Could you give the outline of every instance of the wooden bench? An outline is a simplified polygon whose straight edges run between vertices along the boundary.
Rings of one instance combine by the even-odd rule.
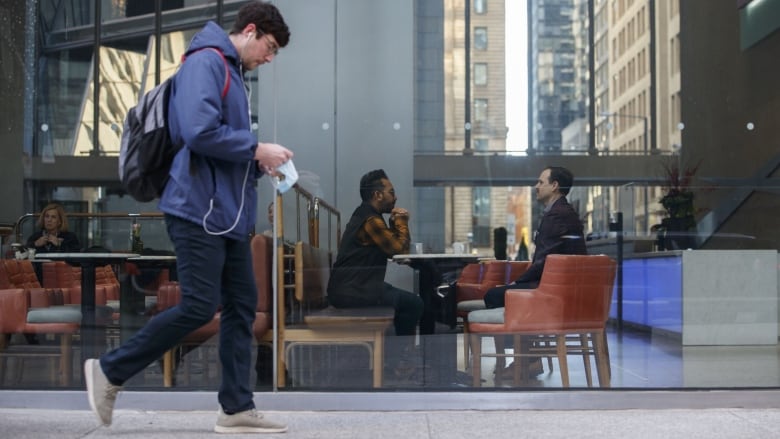
[[[329,251],[301,242],[296,242],[292,255],[288,255],[294,274],[294,284],[284,284],[287,288],[279,288],[279,316],[288,316],[289,321],[286,325],[283,318],[279,318],[278,363],[278,386],[283,387],[285,383],[285,365],[290,365],[290,350],[297,345],[359,345],[367,347],[371,361],[373,387],[381,387],[384,355],[384,332],[393,323],[394,313],[393,307],[337,308],[326,305],[327,289],[331,264],[331,255]],[[294,309],[288,314],[285,309],[285,289],[293,289]]]

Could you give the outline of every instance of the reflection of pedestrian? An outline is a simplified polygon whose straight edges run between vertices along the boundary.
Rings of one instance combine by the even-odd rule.
[[[277,8],[270,3],[251,1],[241,8],[228,36],[217,23],[210,22],[194,37],[187,51],[188,58],[174,77],[169,106],[169,122],[172,138],[184,145],[175,158],[158,207],[164,213],[168,234],[176,250],[181,302],[154,317],[126,343],[98,358],[85,361],[85,374],[90,405],[104,425],[110,425],[115,399],[123,383],[158,359],[188,334],[211,320],[221,304],[219,355],[223,374],[218,394],[219,410],[214,430],[219,433],[270,433],[287,431],[287,427],[266,419],[256,411],[249,381],[252,359],[253,325],[257,300],[248,236],[255,224],[257,198],[253,179],[260,177],[263,171],[272,171],[292,158],[292,152],[277,144],[258,143],[250,128],[249,105],[243,73],[273,60],[279,48],[286,46],[289,40],[289,30]],[[224,99],[222,94],[225,82],[225,59],[229,65],[230,85]],[[217,48],[225,57],[211,50],[200,50],[209,47]]]

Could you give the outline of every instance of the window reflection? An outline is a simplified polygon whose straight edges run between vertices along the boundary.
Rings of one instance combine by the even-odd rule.
[[[382,127],[395,126],[394,136],[411,127],[427,134],[426,142],[397,142],[394,152],[403,157],[422,150],[480,159],[478,171],[452,165],[446,178],[414,187],[417,197],[415,241],[435,242],[441,251],[455,241],[472,241],[478,252],[491,252],[491,230],[505,225],[515,254],[523,235],[528,246],[540,214],[528,178],[534,178],[541,169],[512,168],[500,183],[498,167],[490,167],[490,158],[507,155],[554,164],[576,158],[576,179],[586,182],[569,194],[592,240],[609,239],[610,214],[618,210],[624,213],[624,232],[645,247],[658,237],[648,227],[662,222],[663,209],[658,201],[666,192],[654,166],[667,157],[680,166],[704,156],[703,179],[696,183],[696,207],[713,211],[697,213],[701,236],[711,237],[709,248],[778,247],[774,223],[765,214],[774,203],[767,174],[775,154],[772,128],[756,109],[776,108],[774,95],[753,90],[770,90],[759,73],[777,70],[765,57],[777,47],[777,34],[748,35],[751,47],[737,49],[737,27],[713,35],[694,27],[702,21],[680,10],[680,1],[543,0],[516,1],[472,0],[471,29],[464,29],[465,1],[443,0],[443,13],[421,20],[416,38],[426,37],[425,44],[403,46],[401,53],[414,55],[413,77],[414,91],[385,86],[382,74],[363,84],[359,75],[343,77],[362,68],[386,67],[340,37],[350,15],[343,15],[329,42],[312,51],[310,34],[303,30],[290,47],[290,56],[262,72],[265,82],[250,104],[266,111],[262,118],[253,110],[253,121],[281,140],[299,139],[301,163],[344,171],[366,163],[349,146],[357,138],[362,153],[382,141]],[[44,41],[39,60],[34,131],[38,154],[45,157],[116,155],[125,112],[155,81],[155,40],[131,35],[130,25],[114,27],[101,46],[99,121],[93,121],[91,47],[92,2],[39,2]],[[117,193],[110,180],[102,187],[85,188],[56,178],[73,176],[57,166],[51,173],[25,175],[28,210],[35,210],[42,201],[55,198],[89,212],[155,210],[154,204],[140,206]],[[129,17],[149,23],[154,1],[113,0],[102,2],[107,27]],[[172,75],[193,31],[189,30],[163,35],[160,80]],[[84,241],[119,249],[126,243],[125,226],[77,224]],[[182,17],[174,14],[208,1],[162,1],[178,28],[196,28],[214,12],[207,7]],[[596,160],[627,156],[639,164],[636,182],[610,181],[619,171]],[[414,125],[382,119],[395,109],[393,100],[381,92],[386,89],[399,101],[414,93],[415,101],[398,113],[415,113]],[[379,117],[361,107],[359,114],[333,121],[329,116],[345,113],[376,91]],[[707,6],[721,24],[735,22],[740,13],[731,6]],[[433,167],[421,171],[393,170],[399,181],[423,180],[439,171]],[[518,30],[531,40],[510,46],[510,32]],[[472,35],[471,67],[466,64],[464,35]],[[339,189],[327,187],[338,178],[323,174],[323,193],[336,193]],[[378,59],[388,56],[386,47],[367,38],[366,45],[376,44]],[[314,52],[323,57],[295,64],[297,56]],[[308,75],[314,64],[337,76]],[[322,102],[331,112],[325,117],[310,110]],[[728,63],[722,63],[721,47],[733,47]],[[520,60],[522,75],[510,74],[509,65]],[[717,67],[717,79],[698,66]],[[522,89],[528,96],[509,95],[512,87]],[[100,137],[99,149],[92,144],[96,126]],[[510,117],[511,108],[520,108],[522,116]],[[466,111],[470,111],[470,130],[466,136]],[[509,10],[519,4],[525,17]],[[681,378],[665,385],[687,385]],[[586,22],[592,4],[594,23]],[[630,287],[642,291],[649,281]],[[329,155],[338,143],[340,155]],[[423,229],[431,231],[429,236],[416,235]],[[692,4],[687,11],[702,11]],[[364,123],[370,130],[355,129]],[[295,1],[284,6],[297,9]],[[356,89],[361,99],[352,99]]]
[[[119,151],[124,120],[129,109],[136,104],[140,96],[155,86],[155,50],[154,37],[150,37],[145,55],[132,51],[103,46],[100,51],[101,96],[100,105],[99,135],[100,145],[97,153],[101,155],[117,155]],[[91,78],[84,94],[80,119],[73,148],[69,151],[70,155],[82,156],[96,153],[93,144],[94,115],[93,108],[93,82]],[[177,32],[163,36],[161,43],[160,70],[160,81],[164,81],[177,70],[181,55],[185,51],[188,40],[186,32]]]

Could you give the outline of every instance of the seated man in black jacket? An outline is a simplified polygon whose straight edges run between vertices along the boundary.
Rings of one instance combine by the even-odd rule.
[[[484,300],[487,308],[503,308],[506,290],[511,289],[533,289],[537,287],[541,278],[546,257],[551,254],[587,254],[582,224],[576,212],[566,200],[566,196],[569,192],[573,184],[573,175],[568,169],[561,167],[547,167],[542,172],[535,186],[537,200],[545,206],[539,226],[534,235],[535,249],[531,267],[514,282],[508,285],[493,288],[487,291]],[[537,364],[532,363],[530,371],[537,375],[543,371],[540,360]],[[496,337],[497,350],[501,349],[503,337]]]
[[[392,356],[393,344],[407,352],[412,349],[417,325],[423,312],[423,301],[418,295],[397,288],[384,281],[388,259],[397,254],[408,253],[410,240],[408,224],[409,214],[406,209],[395,207],[397,198],[392,184],[383,170],[379,169],[365,174],[360,180],[360,194],[362,202],[355,210],[345,228],[328,284],[328,301],[336,308],[375,306],[392,306],[395,310],[394,324],[396,336],[404,336],[400,343],[388,344],[388,356]],[[389,227],[383,218],[383,214],[389,214]]]

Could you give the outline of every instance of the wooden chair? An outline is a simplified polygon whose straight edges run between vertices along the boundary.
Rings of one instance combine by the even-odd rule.
[[[507,290],[505,308],[472,311],[468,317],[471,350],[473,354],[471,364],[475,387],[481,386],[481,357],[513,357],[516,361],[525,357],[553,355],[557,357],[563,386],[569,387],[567,356],[573,354],[582,355],[589,387],[593,385],[590,375],[590,354],[595,356],[600,387],[610,387],[608,351],[605,330],[608,317],[617,262],[603,255],[548,255],[538,289],[533,290]],[[483,353],[481,347],[482,336],[512,335],[514,340],[514,351],[510,354],[499,352],[492,354]],[[523,345],[528,336],[545,338],[554,341],[547,346],[531,347]],[[515,368],[514,384],[519,385],[527,368]],[[572,336],[578,342],[574,345],[567,344],[567,336]]]
[[[176,360],[176,355],[183,355],[182,350],[188,350],[201,345],[219,332],[220,314],[218,311],[211,320],[199,328],[184,337],[177,346],[167,351],[163,355],[163,383],[164,387],[172,387],[174,384],[174,380]],[[160,286],[158,290],[157,303],[157,311],[161,312],[178,304],[181,300],[181,293],[178,282],[169,282]],[[208,360],[204,364],[204,374],[208,375]]]
[[[292,256],[294,263],[294,283],[285,285],[293,288],[295,311],[288,313],[286,309],[284,288],[279,288],[277,301],[279,313],[277,356],[278,354],[277,374],[279,387],[286,386],[286,370],[290,363],[290,354],[292,347],[300,345],[358,345],[366,347],[371,358],[372,378],[373,387],[378,388],[382,386],[382,380],[384,349],[384,332],[393,323],[394,311],[392,307],[372,307],[339,309],[326,305],[327,287],[330,271],[331,254],[326,250],[312,246],[308,243],[296,242]],[[290,317],[290,322],[286,322],[286,317]]]

